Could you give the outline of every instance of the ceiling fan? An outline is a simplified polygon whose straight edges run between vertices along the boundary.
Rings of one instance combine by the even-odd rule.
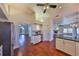
[[[46,12],[49,7],[52,8],[56,8],[58,6],[56,5],[50,5],[49,3],[41,4],[39,3],[35,5],[40,6],[44,6],[44,10],[43,13],[47,13]]]

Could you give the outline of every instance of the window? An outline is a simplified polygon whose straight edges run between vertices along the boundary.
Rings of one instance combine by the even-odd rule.
[[[63,33],[73,33],[73,29],[71,28],[64,28],[63,31]]]
[[[77,28],[77,34],[79,34],[79,28]]]
[[[67,28],[64,28],[63,31],[63,33],[67,33]]]
[[[72,28],[68,28],[68,33],[73,33],[73,29]]]

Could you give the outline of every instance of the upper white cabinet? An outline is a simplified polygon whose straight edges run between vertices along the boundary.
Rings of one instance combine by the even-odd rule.
[[[62,24],[69,24],[77,22],[79,22],[79,12],[73,12],[75,13],[71,13],[69,14],[64,16],[62,22]]]
[[[64,52],[66,52],[68,54],[75,56],[75,42],[74,41],[64,40]]]
[[[79,42],[76,42],[76,56],[79,56]]]

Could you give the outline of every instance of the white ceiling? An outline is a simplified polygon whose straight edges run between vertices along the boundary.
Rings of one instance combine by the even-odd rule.
[[[31,6],[31,4],[27,4],[19,3],[13,3],[11,4],[4,4],[5,7],[8,13],[10,13],[10,15],[17,15],[18,14],[19,15],[23,13],[29,14],[33,14],[34,12]]]
[[[49,18],[54,17],[59,14],[60,10],[59,6],[62,6],[62,4],[55,4],[53,5],[57,5],[57,8],[55,9],[51,8],[50,7],[44,15],[43,12],[43,7],[36,6],[36,4],[32,4],[28,3],[29,4],[20,3],[16,4],[18,3],[15,3],[11,4],[4,4],[6,7],[8,13],[9,11],[10,15],[20,15],[22,13],[31,14],[35,13],[36,19],[40,19],[43,18],[45,19]],[[11,13],[10,9],[11,10],[13,11]],[[52,6],[53,4],[53,3],[51,4]],[[9,8],[10,10],[8,10]]]
[[[57,8],[55,9],[51,8],[50,7],[44,15],[43,11],[43,7],[37,6],[36,7],[36,3],[12,3],[10,4],[4,4],[8,13],[10,13],[10,15],[20,15],[25,14],[26,15],[33,16],[31,15],[35,16],[36,20],[44,19],[49,20],[57,18],[59,18],[63,17],[64,14],[68,14],[72,12],[78,11],[79,9],[79,4],[66,4],[62,3],[64,4],[58,3],[53,3],[50,5],[54,5],[52,4],[57,5]],[[59,15],[59,17],[56,17],[56,15]],[[61,6],[63,8],[58,8]],[[11,11],[10,12],[10,10],[11,10]]]
[[[48,19],[46,20],[53,19],[56,15],[60,15],[61,10],[63,7],[62,4],[59,4],[53,3],[49,5],[57,5],[57,8],[53,9],[55,8],[51,8],[47,9],[46,13],[45,14],[43,13],[44,9],[44,7],[40,6],[36,6],[36,4],[33,5],[33,9],[35,12],[36,20],[38,20],[45,19],[43,20]],[[62,8],[58,8],[61,6]]]

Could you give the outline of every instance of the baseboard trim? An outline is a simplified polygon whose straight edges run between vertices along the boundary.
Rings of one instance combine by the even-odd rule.
[[[73,56],[71,55],[66,53],[58,49],[55,49],[58,51],[63,53],[67,56]]]

